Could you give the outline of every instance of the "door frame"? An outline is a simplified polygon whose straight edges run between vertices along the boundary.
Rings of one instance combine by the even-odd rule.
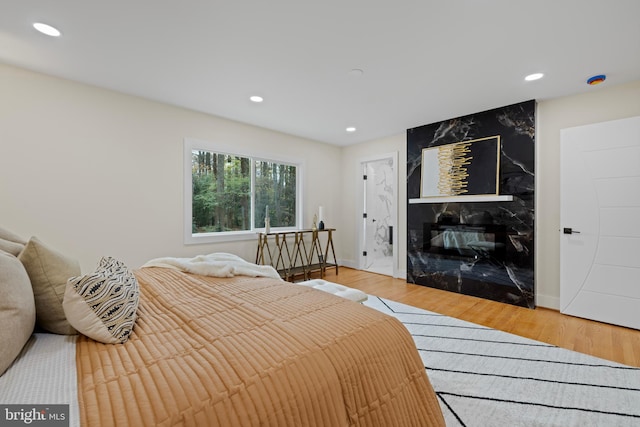
[[[359,158],[356,160],[357,176],[356,217],[357,231],[356,235],[357,243],[357,269],[364,270],[364,258],[362,254],[364,250],[364,233],[362,220],[364,201],[364,190],[362,182],[362,173],[365,163],[391,158],[394,177],[392,188],[394,194],[393,203],[394,204],[391,210],[391,215],[393,226],[392,237],[393,241],[392,250],[392,260],[393,266],[392,277],[399,278],[398,269],[398,258],[399,252],[397,248],[398,244],[398,190],[399,186],[398,177],[398,151],[380,154]]]

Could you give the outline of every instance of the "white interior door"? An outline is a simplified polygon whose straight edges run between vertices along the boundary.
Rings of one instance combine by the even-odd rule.
[[[626,119],[561,130],[561,275],[560,306],[563,313],[629,327],[640,329],[640,117]]]
[[[363,178],[363,197],[362,234],[362,248],[361,269],[368,271],[391,276],[395,276],[396,265],[395,260],[395,237],[398,233],[395,229],[397,189],[395,174],[395,161],[392,156],[379,159],[361,162]]]

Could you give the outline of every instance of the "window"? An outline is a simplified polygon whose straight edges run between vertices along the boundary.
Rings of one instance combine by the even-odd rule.
[[[264,227],[265,216],[268,210],[271,229],[290,229],[299,228],[301,198],[300,194],[301,170],[300,163],[278,159],[266,159],[261,156],[250,156],[243,153],[233,153],[229,150],[200,141],[185,140],[185,222],[185,243],[206,243],[219,241],[255,238],[255,231]]]

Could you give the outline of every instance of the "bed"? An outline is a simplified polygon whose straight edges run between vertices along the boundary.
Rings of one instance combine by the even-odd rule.
[[[288,283],[276,278],[239,275],[228,277],[205,276],[171,268],[150,266],[132,272],[140,289],[135,325],[123,344],[105,344],[83,335],[33,334],[16,360],[0,378],[0,403],[66,403],[70,405],[70,425],[93,426],[119,425],[212,426],[444,426],[440,407],[410,334],[398,320],[355,302],[307,287]],[[42,354],[37,351],[49,341],[56,343]],[[45,372],[50,381],[44,381],[36,372]]]

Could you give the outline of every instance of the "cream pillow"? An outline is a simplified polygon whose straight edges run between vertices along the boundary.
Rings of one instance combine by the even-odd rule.
[[[24,249],[24,245],[22,244],[1,238],[0,239],[0,250],[1,250],[10,254],[14,256],[18,256],[20,252]]]
[[[105,343],[123,343],[127,341],[134,326],[137,316],[137,309],[139,302],[139,292],[138,283],[135,277],[127,268],[125,264],[111,257],[103,257],[100,261],[96,271],[82,276],[70,278],[67,283],[63,304],[64,310],[68,321],[81,333],[97,341]]]
[[[7,230],[0,227],[0,239],[2,239],[21,244],[22,246],[26,245],[27,241],[19,236]]]
[[[20,237],[5,229],[0,228],[0,250],[4,251],[16,256],[23,250],[26,243],[28,243]]]
[[[4,373],[18,355],[33,332],[36,314],[33,293],[28,275],[20,261],[13,255],[0,251],[0,376]]]
[[[67,320],[65,316],[62,304],[67,280],[71,277],[77,276],[81,273],[79,263],[75,260],[64,255],[45,245],[37,237],[32,237],[18,257],[23,264],[30,278],[35,299],[36,313],[36,322],[40,327],[49,332],[67,335],[72,335],[77,333]]]

